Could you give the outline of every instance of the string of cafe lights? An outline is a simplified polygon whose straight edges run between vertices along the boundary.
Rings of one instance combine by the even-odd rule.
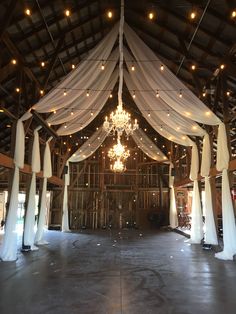
[[[188,15],[187,15],[190,20],[195,20],[198,16],[198,10],[196,6],[196,8],[192,7],[191,10],[188,10]],[[157,10],[147,10],[147,18],[150,20],[156,20],[158,15],[157,14]],[[160,62],[160,70],[164,70],[164,66],[161,62],[160,60],[136,60],[139,62]],[[64,13],[65,18],[70,18],[71,14],[74,12],[69,9],[71,8],[66,8],[63,13]],[[100,61],[102,62],[101,69],[104,70],[105,68],[105,60],[99,59],[88,59],[90,58],[84,60],[89,61]],[[24,14],[29,17],[32,15],[32,10],[29,6],[24,9]],[[114,14],[113,10],[109,9],[106,11],[106,15],[108,19],[112,19],[114,15]],[[234,20],[236,20],[236,9],[233,9],[230,13],[230,18]],[[193,63],[190,67],[191,70],[194,71],[198,68],[197,63]],[[42,68],[46,68],[46,61],[43,60],[39,63]],[[15,58],[11,60],[12,65],[17,65],[18,61]],[[225,68],[225,64],[220,64],[218,68],[222,70]],[[39,92],[42,97],[44,94],[44,90],[40,88]],[[15,92],[20,93],[21,91],[20,87],[16,87]],[[75,64],[72,64],[71,67],[72,70],[76,68]],[[136,69],[132,63],[131,70],[133,71]],[[201,96],[205,97],[207,93],[203,91],[203,95]],[[106,62],[113,61],[108,59]],[[230,93],[228,90],[227,94],[227,95]]]

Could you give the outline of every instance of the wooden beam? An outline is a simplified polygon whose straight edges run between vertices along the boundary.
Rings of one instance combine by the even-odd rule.
[[[29,78],[30,80],[34,81],[37,85],[38,88],[41,89],[40,84],[38,80],[34,74],[28,66],[27,68],[24,58],[16,46],[10,38],[8,34],[9,33],[4,32],[4,33],[2,36],[2,40],[12,55],[17,59],[19,63],[23,68],[23,70]]]
[[[16,0],[11,0],[11,1],[7,9],[5,14],[4,19],[2,22],[1,20],[0,36],[0,40],[1,40],[3,35],[10,23],[12,19],[13,15],[17,2]]]
[[[49,135],[54,137],[54,138],[58,139],[58,134],[51,128],[49,126],[46,122],[35,110],[31,109],[31,111],[30,111],[36,121],[46,130]]]
[[[43,84],[43,90],[45,90],[47,86],[50,76],[55,64],[58,57],[59,52],[64,42],[65,36],[64,34],[59,40],[56,47],[55,51],[53,55],[50,63],[46,74],[45,77]]]
[[[191,184],[193,184],[193,180],[192,182],[188,177],[186,178],[184,178],[174,183],[174,186],[177,187],[182,187]],[[236,159],[234,159],[229,162],[229,172],[235,171],[236,169]],[[214,167],[210,169],[210,177],[215,177],[220,175],[222,173],[218,171],[217,172],[216,167]],[[198,177],[198,181],[205,179],[199,174]]]
[[[12,169],[14,168],[14,163],[13,158],[12,158],[1,153],[0,154],[0,166]],[[48,178],[48,182],[54,184],[54,185],[63,186],[64,183],[63,180],[58,177],[54,176],[50,177],[52,178]],[[32,173],[31,166],[25,163],[24,168],[20,169],[20,172],[27,174],[31,174]],[[38,176],[36,177],[43,178],[43,172],[41,171],[35,175]]]

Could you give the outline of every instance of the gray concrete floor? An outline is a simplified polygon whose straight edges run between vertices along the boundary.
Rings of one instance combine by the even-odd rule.
[[[0,314],[75,314],[119,314],[150,314],[204,314],[236,314],[236,263],[221,261],[214,258],[214,251],[203,251],[199,245],[189,245],[184,237],[173,232],[121,231],[122,232],[106,230],[95,232],[85,230],[81,233],[62,233],[55,231],[51,231],[46,234],[49,245],[41,247],[39,251],[21,254],[16,262],[0,262]]]

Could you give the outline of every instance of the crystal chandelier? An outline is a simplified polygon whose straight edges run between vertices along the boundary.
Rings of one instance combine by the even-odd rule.
[[[122,105],[118,105],[116,111],[111,113],[110,116],[109,121],[107,116],[105,119],[103,126],[106,132],[109,133],[115,134],[117,132],[118,137],[119,137],[125,132],[127,136],[131,135],[139,126],[136,118],[134,124],[131,123],[131,117],[129,113],[124,110]]]
[[[104,129],[107,133],[112,133],[115,134],[116,132],[119,138],[125,132],[127,136],[131,135],[139,127],[136,118],[133,124],[131,122],[131,118],[130,114],[123,109],[122,95],[123,85],[123,61],[124,57],[123,52],[123,39],[124,17],[124,0],[121,0],[121,15],[120,19],[119,38],[119,77],[118,100],[118,104],[115,113],[111,112],[109,119],[106,117],[103,125]]]
[[[119,158],[119,159],[124,161],[130,156],[130,152],[129,150],[125,150],[125,146],[122,145],[120,141],[120,138],[118,137],[117,145],[116,143],[108,152],[108,157],[113,160]]]
[[[114,164],[112,164],[110,165],[110,169],[115,172],[124,172],[126,169],[125,164],[119,159],[121,158],[117,158],[117,160],[115,160]]]

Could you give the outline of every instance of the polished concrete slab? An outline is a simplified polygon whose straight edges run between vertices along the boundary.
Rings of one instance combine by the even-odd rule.
[[[40,247],[38,251],[23,254],[19,253],[18,261],[9,263],[0,262],[0,314],[7,314],[103,314],[196,314],[236,314],[236,262],[220,261],[214,258],[214,251],[203,251],[200,246],[186,244],[186,238],[173,232],[152,232],[133,230],[114,231],[104,230],[95,232],[85,230],[80,233],[62,233],[55,231],[49,231],[46,235],[49,245]]]

